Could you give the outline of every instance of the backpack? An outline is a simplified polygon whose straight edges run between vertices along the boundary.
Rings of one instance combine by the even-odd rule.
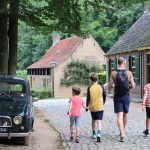
[[[122,96],[127,95],[125,94],[129,94],[129,84],[128,75],[126,70],[117,70],[117,73],[115,87],[115,95]]]

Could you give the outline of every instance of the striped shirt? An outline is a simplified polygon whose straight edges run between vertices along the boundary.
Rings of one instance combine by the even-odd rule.
[[[146,90],[147,91],[147,95],[146,99],[145,104],[146,107],[150,107],[150,84],[147,84],[146,86],[145,84],[144,91]]]

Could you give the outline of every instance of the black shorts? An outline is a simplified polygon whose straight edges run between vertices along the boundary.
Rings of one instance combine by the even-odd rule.
[[[99,111],[95,112],[91,112],[92,119],[95,120],[102,120],[103,118],[103,112],[105,111]]]
[[[150,118],[150,107],[146,107],[146,114],[147,118]]]
[[[114,97],[114,112],[117,113],[121,112],[126,113],[130,112],[129,111],[130,100],[130,96],[128,95],[123,95],[125,96],[118,97]]]

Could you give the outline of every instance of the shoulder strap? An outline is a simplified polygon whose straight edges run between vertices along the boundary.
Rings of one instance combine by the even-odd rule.
[[[106,97],[106,89],[105,91],[104,86],[101,86],[102,90],[103,102],[105,105]]]
[[[92,86],[89,86],[87,90],[87,94],[86,103],[87,108],[90,102],[90,87]]]

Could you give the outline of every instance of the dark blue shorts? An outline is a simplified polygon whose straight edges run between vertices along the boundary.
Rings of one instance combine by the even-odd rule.
[[[120,97],[119,95],[119,97],[115,96],[114,99],[114,112],[117,113],[121,112],[126,113],[130,112],[129,111],[130,100],[130,96],[129,95],[125,95]]]
[[[92,119],[95,120],[102,120],[103,118],[103,112],[105,111],[99,111],[95,112],[91,112]]]

